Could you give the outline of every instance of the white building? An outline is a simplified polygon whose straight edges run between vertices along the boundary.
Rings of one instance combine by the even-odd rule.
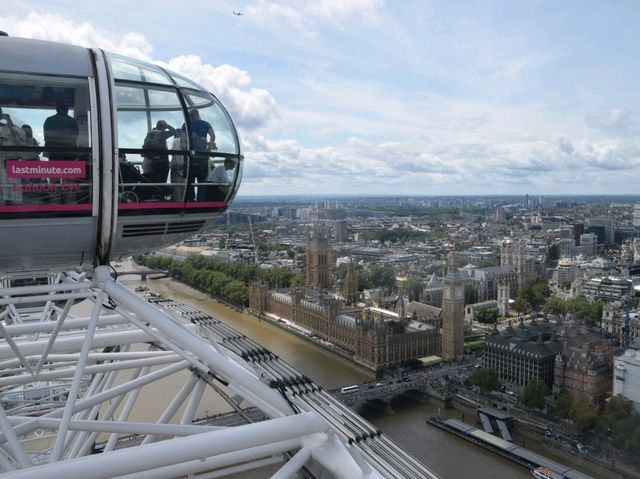
[[[564,257],[560,259],[560,260],[553,274],[553,279],[557,286],[561,286],[565,283],[571,283],[578,277],[576,265],[570,258]]]
[[[626,398],[633,401],[636,410],[640,413],[640,342],[636,341],[622,356],[615,358],[614,365],[613,395],[621,394]]]

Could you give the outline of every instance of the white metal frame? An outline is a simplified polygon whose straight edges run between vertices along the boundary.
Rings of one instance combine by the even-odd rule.
[[[187,476],[200,479],[218,477],[269,466],[278,470],[271,477],[365,478],[399,477],[397,466],[389,465],[388,455],[401,457],[403,452],[384,437],[378,438],[369,425],[314,385],[314,394],[308,397],[269,384],[280,374],[242,359],[239,354],[223,346],[225,339],[209,328],[185,322],[151,304],[113,279],[109,268],[101,266],[89,278],[83,273],[59,273],[54,284],[0,289],[0,459],[0,478],[170,478]],[[193,422],[206,390],[215,391],[244,418],[247,407],[257,407],[267,419],[226,428],[214,423],[195,426]],[[180,372],[186,378],[170,402],[154,420],[143,422],[131,419],[133,408],[144,407],[139,395],[144,388]],[[342,425],[349,413],[356,428],[361,427],[364,436],[376,439],[377,443],[354,443]],[[285,375],[300,375],[289,366],[280,362],[276,367]],[[408,471],[420,470],[420,464],[408,455]],[[407,473],[406,477],[437,477],[425,468],[426,473]],[[68,395],[65,401],[50,390],[63,387]],[[102,453],[92,454],[95,443],[100,445]],[[82,316],[77,311],[86,310],[91,307],[91,314]]]
[[[198,477],[218,477],[233,472],[241,472],[274,463],[286,463],[273,477],[289,477],[311,464],[329,476],[349,478],[365,477],[365,473],[326,422],[313,412],[294,413],[291,402],[260,379],[259,373],[218,351],[190,325],[182,324],[113,280],[108,267],[98,267],[90,280],[79,274],[59,274],[55,284],[0,289],[0,367],[0,397],[13,396],[11,409],[0,408],[0,468],[6,478],[40,478],[44,477],[85,478],[141,477],[168,478],[194,474]],[[235,427],[195,426],[192,421],[207,384],[197,374],[213,377],[227,393],[256,406],[272,419]],[[130,422],[129,416],[145,386],[184,370],[192,372],[172,402],[154,422]],[[67,401],[49,397],[28,398],[29,391],[54,385],[66,384]],[[72,305],[79,301],[91,302],[91,315],[84,317],[74,316]],[[118,448],[118,439],[123,435],[138,435],[138,446]],[[90,455],[94,442],[103,442],[103,453]],[[147,351],[133,351],[130,345],[149,343]],[[39,450],[30,448],[39,441],[44,443]],[[176,415],[183,402],[185,406],[181,416]],[[366,476],[378,476],[372,469]]]

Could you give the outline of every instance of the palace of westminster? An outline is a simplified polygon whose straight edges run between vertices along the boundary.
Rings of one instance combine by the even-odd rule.
[[[271,291],[265,286],[257,283],[251,284],[249,290],[249,309],[256,314],[289,321],[338,347],[355,362],[374,371],[412,359],[437,355],[446,360],[454,360],[463,356],[464,328],[464,288],[463,279],[455,264],[455,256],[443,281],[442,288],[442,308],[418,302],[405,302],[401,295],[388,301],[379,296],[370,306],[360,302],[356,275],[350,266],[339,288],[333,289],[330,239],[317,228],[308,238],[306,253],[306,283],[304,288],[293,288],[287,293]]]

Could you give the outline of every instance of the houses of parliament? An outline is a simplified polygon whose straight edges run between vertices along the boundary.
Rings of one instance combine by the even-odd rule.
[[[305,288],[292,287],[290,291],[283,292],[270,290],[264,284],[252,283],[249,289],[249,307],[252,313],[289,321],[337,347],[354,362],[370,370],[379,371],[386,367],[399,365],[406,360],[440,355],[444,360],[455,360],[463,354],[464,307],[464,290],[461,276],[453,264],[444,280],[442,309],[421,303],[405,301],[402,294],[390,301],[380,297],[369,304],[360,301],[356,275],[350,265],[338,289],[333,288],[332,255],[329,238],[316,228],[307,238]]]

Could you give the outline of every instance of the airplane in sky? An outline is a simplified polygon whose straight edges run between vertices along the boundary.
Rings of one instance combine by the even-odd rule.
[[[242,16],[243,14],[244,13],[240,12],[233,11],[233,14],[237,16]]]

